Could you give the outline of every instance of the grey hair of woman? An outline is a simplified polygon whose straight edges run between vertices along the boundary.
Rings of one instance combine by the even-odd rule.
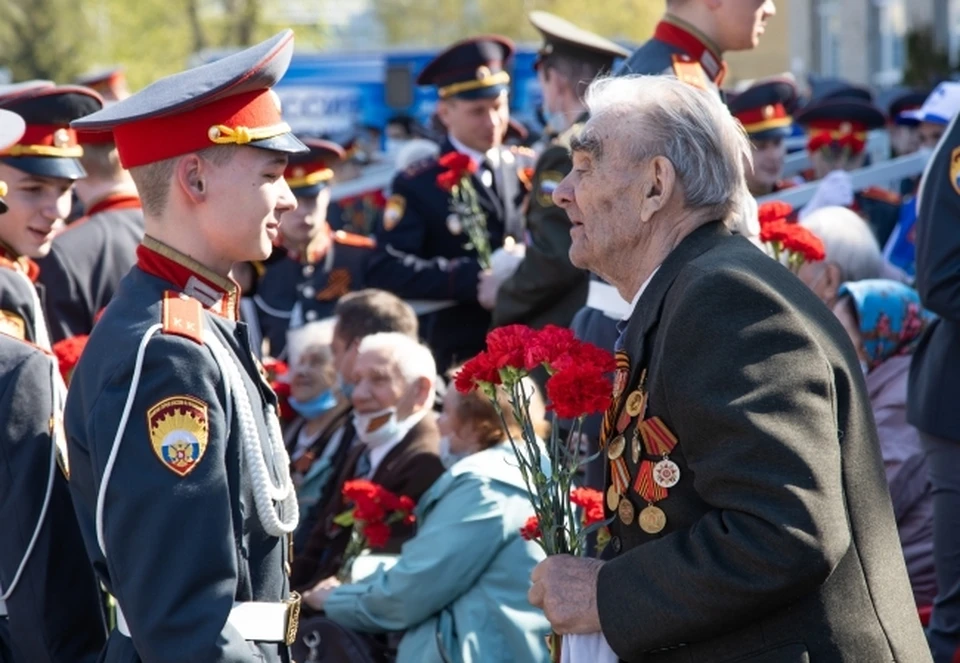
[[[599,78],[588,87],[585,102],[593,119],[611,114],[631,142],[632,159],[640,163],[656,156],[663,156],[672,163],[682,190],[686,207],[690,209],[710,209],[712,217],[723,221],[735,229],[740,219],[749,213],[745,175],[745,164],[753,165],[749,141],[741,126],[731,115],[716,93],[698,88],[670,76],[622,76]]]
[[[857,281],[880,278],[884,272],[884,260],[877,242],[870,228],[862,218],[854,212],[844,207],[829,206],[818,209],[802,220],[801,224],[819,237],[824,245],[826,257],[822,264],[834,264],[840,269],[842,281]]]

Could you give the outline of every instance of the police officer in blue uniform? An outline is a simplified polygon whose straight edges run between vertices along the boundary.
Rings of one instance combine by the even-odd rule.
[[[122,165],[130,170],[144,205],[145,237],[137,252],[138,260],[94,329],[73,374],[65,410],[73,496],[85,545],[100,580],[118,602],[117,622],[101,659],[109,662],[169,661],[277,663],[289,661],[288,645],[295,636],[300,598],[288,590],[289,544],[299,515],[277,416],[277,401],[251,352],[247,326],[238,320],[238,287],[228,276],[233,263],[267,258],[282,215],[297,205],[283,177],[288,154],[307,150],[282,120],[279,99],[271,88],[288,68],[293,52],[293,34],[289,29],[254,47],[202,67],[161,79],[134,95],[76,123],[81,130],[113,130]]]
[[[62,426],[62,401],[55,360],[42,349],[0,332],[0,411],[5,412],[0,443],[0,540],[0,663],[94,663],[106,638],[98,585],[84,550],[67,485]],[[24,120],[10,111],[0,111],[0,146],[6,147],[18,141],[24,130]],[[6,210],[6,202],[0,197],[0,213]]]
[[[792,116],[799,102],[798,90],[792,80],[777,77],[757,82],[739,94],[728,94],[726,101],[732,115],[739,120],[751,142],[753,157],[753,168],[748,170],[746,180],[751,193],[758,197],[795,186],[793,181],[781,179],[786,152],[785,140],[791,133],[793,120]]]
[[[266,264],[253,299],[256,304],[261,333],[269,342],[271,355],[279,358],[285,351],[287,330],[297,328],[306,323],[332,316],[336,303],[343,294],[363,288],[367,263],[375,247],[372,239],[343,231],[332,231],[327,220],[333,165],[344,156],[343,148],[329,141],[304,138],[310,153],[292,156],[284,177],[298,201],[297,209],[283,214],[280,230],[281,244],[279,257]]]
[[[87,175],[78,159],[83,151],[69,122],[102,108],[102,101],[96,93],[85,88],[38,83],[19,87],[0,97],[0,107],[20,114],[27,123],[25,135],[18,142],[0,153],[0,178],[9,188],[8,201],[11,209],[0,226],[0,330],[50,349],[50,340],[38,290],[35,285],[40,271],[34,260],[49,254],[56,231],[69,215],[73,182]]]
[[[421,85],[436,85],[439,97],[437,112],[448,132],[439,156],[417,162],[395,177],[376,238],[378,247],[370,265],[367,285],[388,290],[408,300],[422,317],[421,331],[433,350],[441,372],[455,362],[469,359],[483,347],[485,335],[491,322],[491,314],[478,303],[478,281],[482,267],[464,229],[464,221],[451,209],[452,194],[437,185],[437,176],[446,169],[438,161],[454,151],[469,155],[478,170],[471,177],[483,215],[491,249],[498,249],[508,235],[519,239],[523,231],[522,218],[518,203],[521,183],[516,155],[501,144],[509,121],[508,92],[510,77],[505,67],[515,48],[507,38],[492,36],[465,40],[448,48],[427,65],[416,81]]]

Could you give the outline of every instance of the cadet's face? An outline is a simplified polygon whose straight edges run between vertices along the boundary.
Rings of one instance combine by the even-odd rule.
[[[387,350],[371,350],[357,355],[352,378],[354,389],[352,396],[352,404],[359,413],[371,413],[393,407],[397,408],[397,420],[403,420],[412,412],[415,388],[407,384],[396,362]]]
[[[286,243],[294,245],[306,245],[322,231],[327,228],[326,220],[330,197],[330,189],[326,187],[315,196],[311,197],[297,197],[297,208],[282,213],[280,231]]]
[[[892,125],[889,130],[891,143],[895,156],[902,156],[910,154],[917,151],[920,147],[920,136],[918,128],[909,126],[899,125]]]
[[[0,218],[0,238],[19,254],[34,258],[40,258],[48,255],[54,236],[62,227],[71,209],[71,194],[72,182],[66,179],[33,176],[0,162],[0,180],[8,185],[9,190],[5,198],[10,210]]]
[[[761,36],[764,32],[766,23],[776,12],[775,3],[771,0],[713,0],[714,14],[717,25],[717,45],[724,51],[750,50],[757,47]]]
[[[752,142],[753,162],[753,170],[747,169],[748,184],[757,184],[764,188],[770,188],[779,180],[783,168],[786,151],[785,142],[780,138],[764,140],[757,140]]]
[[[223,165],[215,165],[209,162],[204,177],[211,213],[211,241],[223,257],[233,261],[262,260],[271,254],[274,239],[278,238],[281,214],[296,209],[297,202],[282,175],[288,159],[281,153],[244,146],[235,148],[236,154]]]
[[[626,157],[629,140],[612,125],[609,118],[592,119],[572,152],[573,168],[552,193],[554,202],[565,210],[572,223],[570,259],[575,266],[604,274],[604,264],[631,250],[635,246],[640,229],[639,215],[641,192],[648,188],[643,175],[645,164],[639,164]]]
[[[442,101],[438,104],[438,113],[441,120],[451,135],[466,146],[479,152],[485,152],[502,144],[502,138],[506,132],[509,121],[508,93],[504,92],[494,99],[467,100],[457,99]]]
[[[946,129],[946,125],[924,122],[919,125],[918,131],[920,146],[927,148],[935,148]]]
[[[557,112],[557,89],[558,77],[556,73],[544,66],[540,66],[537,70],[537,76],[543,99],[543,110],[549,113]]]

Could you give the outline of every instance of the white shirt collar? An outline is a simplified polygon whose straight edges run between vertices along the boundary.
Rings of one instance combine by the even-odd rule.
[[[375,474],[379,466],[390,451],[403,441],[405,434],[398,439],[370,449],[369,455],[370,465],[370,470],[366,478],[372,478]]]
[[[627,320],[631,317],[642,295],[647,288],[660,267],[659,264],[641,285],[637,292],[630,303],[628,312],[624,319]]]
[[[496,166],[499,160],[499,154],[495,148],[485,154],[468,147],[451,135],[448,135],[449,143],[459,152],[466,154],[471,157],[478,166],[482,165],[484,160],[488,160],[492,165]]]

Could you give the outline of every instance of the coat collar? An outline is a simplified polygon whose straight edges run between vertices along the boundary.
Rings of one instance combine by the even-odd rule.
[[[625,348],[631,359],[631,369],[630,384],[634,383],[642,367],[645,348],[645,340],[648,333],[659,321],[666,295],[675,280],[684,267],[716,244],[719,238],[731,236],[731,233],[721,221],[714,221],[701,226],[685,237],[667,257],[658,269],[640,298],[634,311],[629,320],[625,333],[626,343]]]
[[[718,86],[722,84],[726,71],[726,65],[718,48],[701,32],[687,22],[668,14],[661,21],[656,27],[654,38],[680,49],[694,60],[699,63],[710,80]]]
[[[40,272],[40,269],[37,263],[28,257],[19,255],[15,250],[4,242],[0,241],[0,266],[4,266],[26,275],[31,282],[36,282]]]

